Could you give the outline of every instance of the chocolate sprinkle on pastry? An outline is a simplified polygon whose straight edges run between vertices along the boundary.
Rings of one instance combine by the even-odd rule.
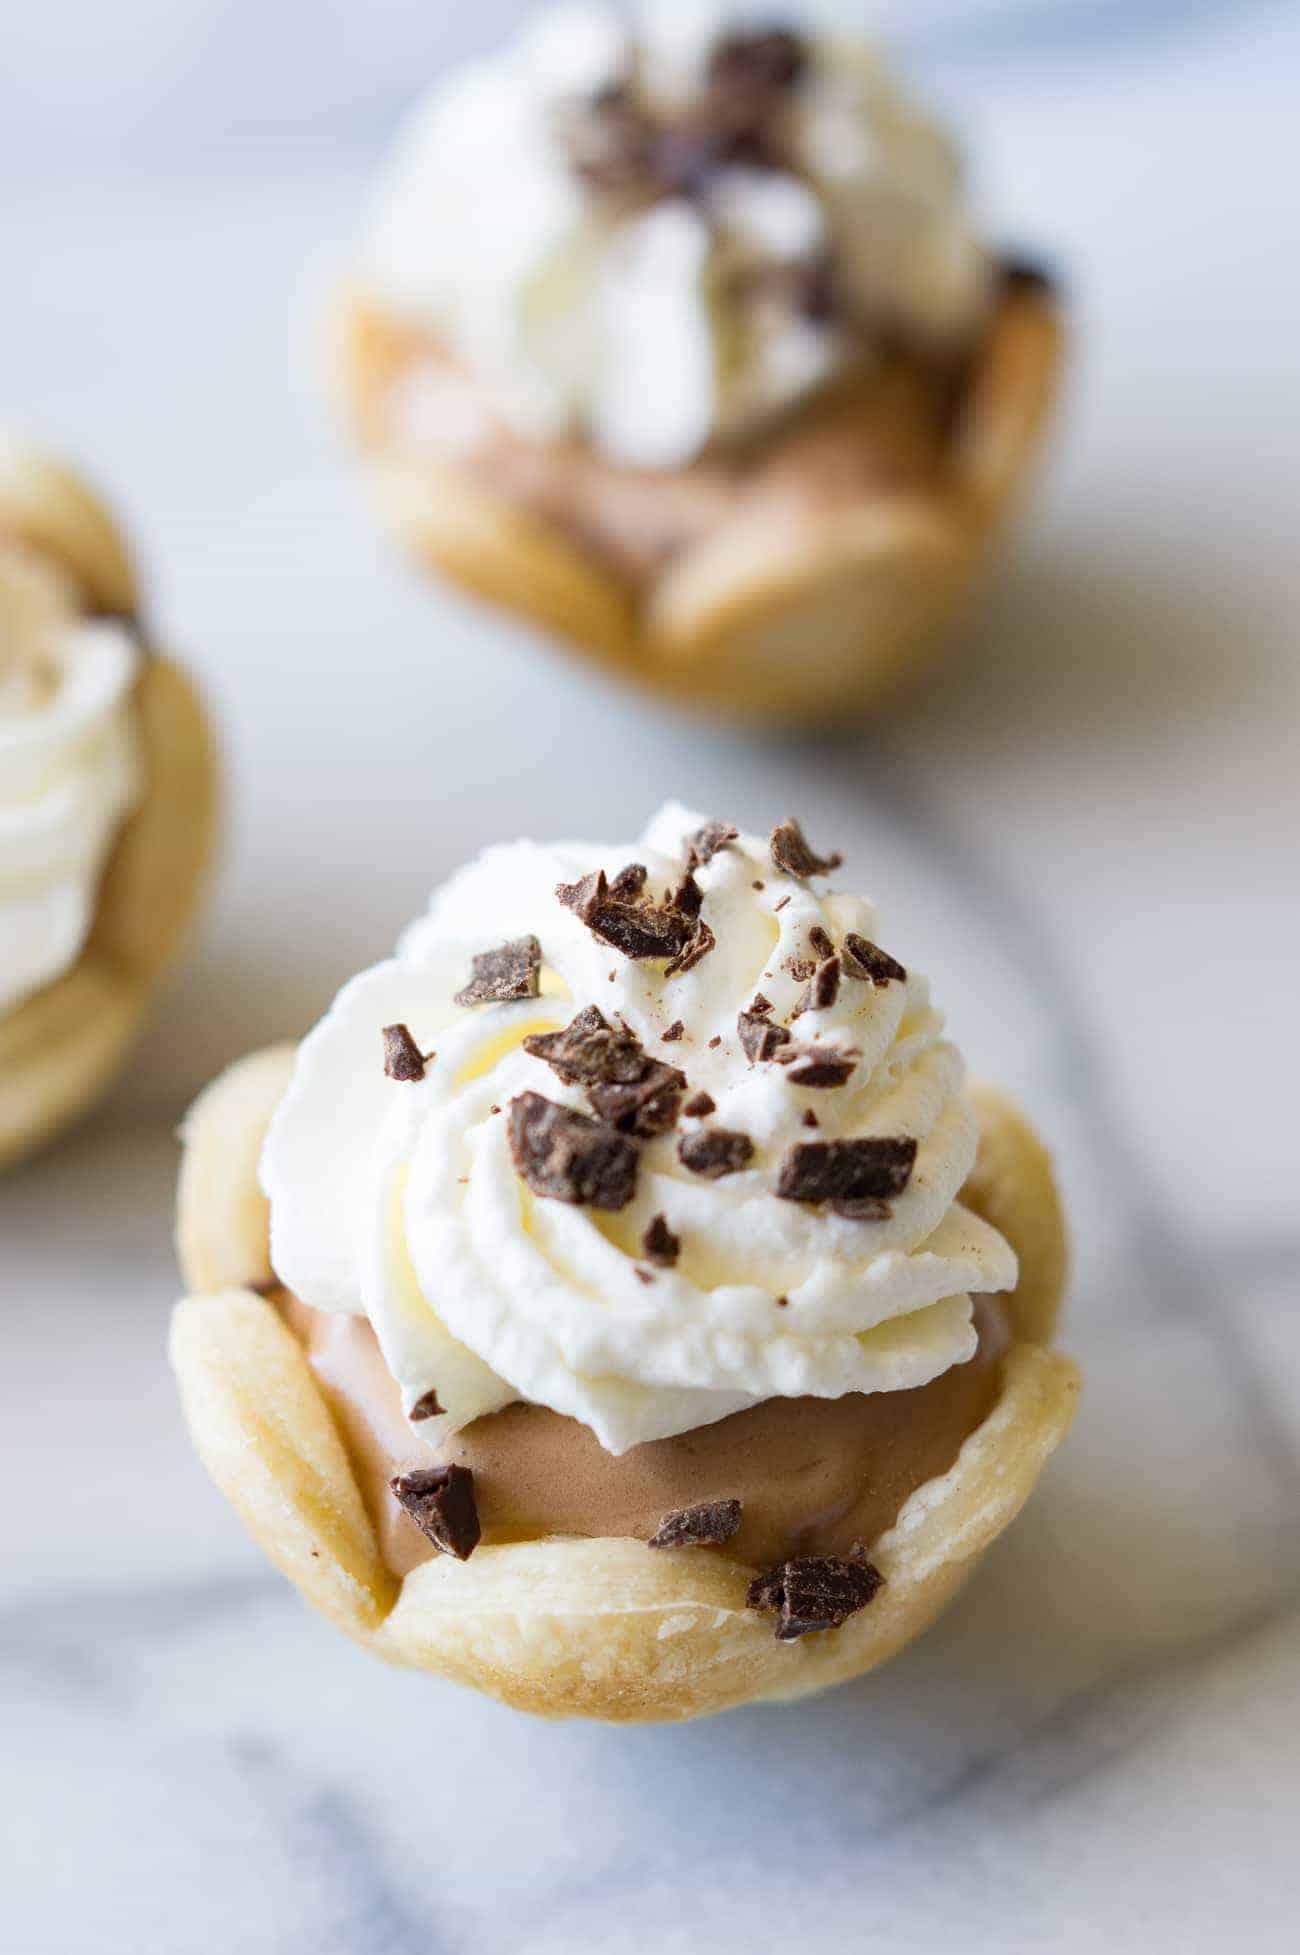
[[[776,1639],[791,1642],[802,1635],[840,1627],[849,1617],[868,1605],[884,1585],[884,1578],[859,1546],[847,1557],[794,1557],[754,1579],[747,1593],[748,1606],[760,1612],[777,1614]]]
[[[412,1422],[416,1422],[442,1415],[446,1409],[440,1403],[436,1389],[430,1389],[422,1394],[411,1408],[407,1416]]]
[[[710,821],[686,838],[686,864],[688,873],[707,864],[721,850],[738,838],[738,829],[732,825],[717,821]]]
[[[588,1087],[588,1097],[596,1113],[619,1130],[648,1138],[668,1131],[676,1124],[682,1095],[687,1083],[685,1075],[679,1069],[646,1057],[643,1076],[634,1083],[596,1083]]]
[[[497,948],[472,956],[472,980],[455,995],[454,1002],[460,1006],[474,1006],[486,1003],[505,1002],[539,997],[540,947],[536,936],[528,935],[506,943]]]
[[[647,1226],[642,1239],[642,1249],[646,1259],[661,1267],[672,1267],[677,1261],[680,1251],[680,1239],[670,1228],[664,1215],[658,1213]]]
[[[824,858],[817,855],[809,845],[798,822],[793,818],[788,818],[772,831],[770,842],[771,859],[778,871],[801,880],[828,874],[841,865],[844,857],[838,852]]]
[[[841,961],[839,954],[833,953],[817,965],[806,987],[793,1008],[792,1017],[802,1015],[805,1011],[829,1009],[836,1001],[840,989]]]
[[[686,1135],[679,1141],[678,1154],[683,1163],[691,1172],[706,1178],[717,1179],[745,1169],[754,1154],[754,1145],[749,1136],[739,1131],[722,1129],[712,1129]]]
[[[685,1116],[693,1118],[703,1118],[716,1110],[716,1103],[712,1096],[704,1090],[700,1090],[687,1101],[682,1110]]]
[[[559,1105],[529,1091],[510,1102],[510,1147],[516,1171],[537,1196],[609,1211],[622,1209],[634,1196],[640,1153],[638,1143],[612,1126]]]
[[[657,1531],[647,1544],[653,1548],[673,1548],[721,1544],[730,1539],[738,1530],[741,1524],[743,1505],[739,1497],[701,1503],[669,1512],[663,1516]]]
[[[390,1079],[403,1082],[419,1082],[425,1077],[426,1055],[422,1054],[407,1026],[403,1022],[383,1027],[384,1072]]]
[[[843,1086],[851,1076],[859,1054],[849,1049],[812,1045],[779,1054],[777,1062],[787,1067],[786,1077],[791,1084],[806,1088],[829,1088]]]
[[[677,1042],[683,1037],[685,1030],[684,1023],[680,1019],[673,1022],[661,1035],[663,1042]]]
[[[782,1163],[776,1192],[780,1198],[810,1203],[829,1202],[834,1212],[851,1219],[884,1219],[888,1200],[906,1189],[919,1147],[915,1138],[883,1136],[797,1143],[788,1150]]]
[[[770,1020],[771,1005],[760,993],[748,1009],[738,1014],[737,1025],[741,1045],[746,1057],[753,1063],[770,1061],[784,1044],[790,1043],[791,1035],[787,1028]]]
[[[579,1012],[566,1028],[558,1032],[526,1036],[522,1043],[526,1052],[545,1061],[565,1084],[615,1083],[633,1084],[643,1078],[649,1061],[637,1037],[624,1026],[614,1029],[596,1006],[592,1005]]]
[[[903,966],[873,943],[855,932],[846,936],[841,954],[844,973],[851,978],[870,982],[881,988],[891,981],[905,981],[908,973]]]
[[[437,1550],[465,1562],[479,1543],[481,1532],[473,1486],[473,1470],[454,1464],[449,1466],[414,1470],[389,1480],[390,1489],[402,1507]]]

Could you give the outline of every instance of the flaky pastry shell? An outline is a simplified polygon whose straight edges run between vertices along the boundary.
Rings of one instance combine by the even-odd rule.
[[[739,720],[825,722],[878,702],[923,667],[968,599],[1041,441],[1060,378],[1065,341],[1059,305],[1044,281],[1009,279],[974,361],[934,487],[881,489],[831,508],[739,508],[640,584],[603,552],[497,490],[478,472],[395,439],[387,404],[394,386],[419,354],[419,341],[354,290],[343,297],[331,345],[331,381],[362,463],[365,493],[379,523],[417,563],[530,622],[635,683]],[[766,453],[777,460],[822,410],[816,403],[793,417]],[[870,414],[871,381],[838,397],[846,418]]]
[[[713,1550],[653,1551],[635,1539],[557,1539],[477,1548],[467,1563],[437,1555],[398,1581],[383,1563],[351,1463],[304,1353],[270,1298],[269,1215],[255,1178],[262,1137],[293,1064],[293,1048],[281,1046],[239,1062],[204,1091],[187,1120],[178,1209],[179,1254],[191,1293],[173,1313],[171,1353],[191,1434],[204,1464],[270,1558],[321,1612],[377,1656],[472,1685],[518,1708],[550,1716],[580,1715],[613,1722],[682,1720],[762,1699],[792,1699],[865,1672],[892,1655],[931,1621],[1020,1508],[1072,1419],[1078,1388],[1076,1367],[1044,1346],[1059,1306],[1065,1263],[1065,1227],[1048,1157],[1014,1104],[990,1087],[974,1089],[982,1136],[979,1164],[963,1196],[1006,1234],[1022,1258],[1021,1283],[1008,1305],[1014,1343],[1004,1359],[999,1398],[946,1474],[919,1487],[870,1552],[886,1583],[872,1604],[838,1629],[783,1644],[745,1602],[755,1570]]]
[[[73,967],[0,1019],[0,1168],[30,1153],[85,1112],[111,1083],[139,1030],[152,992],[174,955],[194,912],[212,852],[217,796],[216,757],[204,707],[189,677],[173,661],[151,650],[143,663],[133,696],[146,770],[144,797],[123,826],[100,884],[92,932]],[[0,435],[0,532],[53,559],[76,579],[87,613],[137,619],[140,592],[126,541],[112,515],[83,479],[17,438]]]

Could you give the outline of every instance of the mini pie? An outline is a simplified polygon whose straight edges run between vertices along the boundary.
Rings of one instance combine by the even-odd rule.
[[[139,1030],[149,999],[190,921],[211,851],[216,790],[214,753],[204,710],[188,677],[146,641],[134,570],[120,529],[91,489],[68,469],[16,438],[0,435],[0,1167],[26,1155],[85,1111],[112,1080]]]
[[[870,904],[819,887],[838,858],[819,858],[791,820],[764,842],[667,806],[635,852],[522,843],[490,850],[445,886],[390,960],[352,981],[302,1045],[254,1054],[212,1083],[188,1116],[179,1194],[179,1256],[192,1293],[176,1307],[170,1348],[191,1433],[206,1466],[272,1560],[325,1615],[379,1656],[471,1684],[524,1710],[618,1721],[682,1720],[759,1699],[793,1699],[881,1663],[930,1621],[1017,1512],[1072,1419],[1076,1369],[1049,1348],[1066,1271],[1064,1223],[1049,1159],[1016,1107],[991,1087],[970,1089],[923,980],[880,946]]]
[[[1063,360],[1060,309],[1045,275],[994,258],[973,230],[954,153],[862,46],[780,30],[730,32],[708,7],[694,40],[649,14],[635,39],[603,8],[548,8],[508,50],[442,81],[419,108],[382,178],[370,234],[337,320],[331,373],[377,519],[417,561],[529,621],[631,680],[736,718],[826,720],[878,698],[916,670],[968,596],[1041,438]]]

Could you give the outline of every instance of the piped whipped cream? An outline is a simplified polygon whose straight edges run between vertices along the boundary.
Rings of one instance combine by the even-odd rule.
[[[460,68],[434,85],[400,138],[380,186],[364,256],[362,283],[383,304],[436,337],[508,427],[541,441],[577,436],[619,463],[660,469],[687,463],[715,439],[746,435],[842,372],[868,367],[884,345],[904,339],[933,354],[952,351],[976,331],[989,303],[992,267],[967,209],[959,162],[944,135],[898,90],[871,49],[830,36],[748,20],[723,7],[666,5],[643,6],[634,31],[604,7],[569,4],[544,9],[503,52]]]
[[[309,1306],[368,1315],[408,1412],[433,1446],[480,1416],[521,1398],[582,1420],[610,1453],[707,1424],[769,1398],[893,1391],[921,1385],[974,1354],[971,1295],[1014,1287],[1016,1261],[1004,1238],[956,1200],[975,1158],[976,1133],[959,1058],[918,974],[843,948],[877,936],[872,905],[777,866],[767,841],[735,835],[694,867],[693,888],[681,895],[701,817],[669,804],[631,854],[647,873],[620,885],[658,920],[686,909],[703,933],[684,957],[628,955],[609,936],[643,947],[580,895],[603,870],[610,885],[629,862],[628,850],[523,842],[491,849],[446,883],[388,961],[352,980],[304,1043],[261,1159],[277,1276]],[[644,1137],[599,1123],[612,1152],[633,1151],[631,1179],[601,1206],[551,1193],[518,1154],[519,1108],[540,1099],[592,1121],[590,1086],[565,1080],[537,1043],[593,1007],[653,1059],[686,1075],[680,1103]],[[910,1162],[888,1199],[834,1202],[791,1171],[806,1146],[867,1139]],[[535,995],[457,1004],[457,993],[483,997],[483,954],[511,943],[514,977],[527,939],[537,939]],[[744,1136],[724,1174],[693,1171],[700,1137]],[[384,1027],[409,1028],[408,1060],[386,1074]],[[809,1049],[830,1063],[834,1085],[796,1084]],[[657,1217],[678,1246],[667,1262],[646,1253]],[[838,982],[815,986],[816,967],[835,959]]]
[[[20,546],[0,541],[0,1013],[6,1013],[71,967],[85,942],[93,920],[100,878],[121,823],[141,796],[143,772],[131,696],[140,658],[130,633],[117,623],[85,619],[78,611],[75,588],[54,566]]]

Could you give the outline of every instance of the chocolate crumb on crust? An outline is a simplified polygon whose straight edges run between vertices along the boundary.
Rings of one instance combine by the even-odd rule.
[[[486,1003],[505,1002],[538,997],[541,960],[540,944],[535,936],[527,935],[503,944],[497,948],[472,956],[472,978],[453,998],[458,1006],[474,1006]]]
[[[426,1055],[422,1053],[405,1023],[397,1023],[382,1028],[385,1076],[399,1082],[418,1082],[424,1079],[427,1059],[435,1057],[433,1053]]]
[[[684,1165],[692,1172],[705,1178],[718,1179],[744,1169],[753,1157],[754,1145],[750,1137],[742,1132],[718,1128],[685,1135],[679,1142],[678,1154]]]
[[[685,1029],[683,1021],[677,1019],[661,1034],[662,1042],[678,1042],[684,1035]]]
[[[723,1544],[737,1532],[741,1524],[743,1504],[739,1497],[703,1502],[664,1514],[656,1532],[646,1544],[653,1548],[673,1548]]]
[[[770,839],[771,860],[778,871],[801,880],[830,873],[842,864],[843,856],[838,851],[824,858],[816,854],[808,843],[800,825],[792,816],[773,829]]]
[[[749,1607],[759,1612],[777,1614],[776,1640],[791,1641],[805,1634],[836,1628],[869,1604],[884,1585],[884,1578],[858,1545],[848,1557],[795,1557],[769,1570],[752,1581],[746,1598]]]
[[[919,1145],[914,1137],[879,1136],[795,1143],[788,1151],[781,1166],[776,1192],[780,1198],[810,1203],[829,1202],[835,1213],[854,1219],[883,1219],[888,1201],[905,1189],[910,1178]]]
[[[707,864],[721,850],[738,838],[739,831],[735,826],[711,819],[685,839],[686,866],[688,873]]]
[[[703,1118],[716,1110],[716,1101],[708,1092],[701,1089],[687,1101],[682,1109],[684,1115],[691,1118]]]
[[[851,978],[872,983],[878,987],[883,987],[891,981],[906,981],[907,972],[904,966],[869,940],[856,933],[851,932],[846,935],[841,955],[844,974]]]
[[[636,1141],[614,1127],[557,1104],[536,1093],[528,1091],[510,1101],[510,1147],[516,1171],[537,1196],[609,1211],[619,1210],[633,1199],[641,1151]]]
[[[473,1470],[456,1464],[413,1471],[396,1476],[388,1482],[394,1497],[431,1543],[441,1552],[465,1562],[479,1543],[481,1531],[473,1485]]]
[[[811,1045],[777,1054],[777,1063],[787,1066],[786,1077],[790,1084],[806,1088],[833,1088],[843,1086],[851,1076],[859,1054],[853,1049]]]
[[[677,1261],[680,1251],[680,1238],[671,1230],[664,1215],[660,1213],[655,1216],[648,1225],[642,1237],[642,1250],[647,1260],[661,1267],[672,1267]]]
[[[753,1063],[770,1061],[792,1037],[787,1028],[770,1020],[771,1004],[759,993],[749,1008],[738,1014],[737,1027],[742,1049],[746,1057]]]
[[[416,1422],[442,1415],[446,1409],[440,1403],[436,1389],[431,1388],[422,1394],[416,1401],[408,1413],[409,1421]]]
[[[806,1011],[828,1009],[834,1005],[839,994],[841,975],[841,960],[838,954],[832,953],[816,966],[804,990],[795,1004],[791,1016],[798,1017]]]

